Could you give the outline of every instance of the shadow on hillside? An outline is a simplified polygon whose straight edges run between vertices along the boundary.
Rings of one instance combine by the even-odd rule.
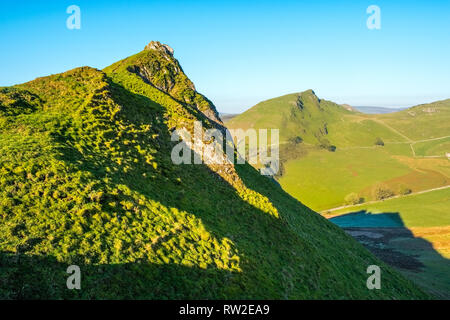
[[[76,263],[80,267],[81,277],[81,290],[68,290],[66,283],[70,275],[66,271],[70,264],[58,262],[53,256],[41,256],[21,254],[6,252],[0,252],[0,299],[102,299],[197,299],[201,297],[214,297],[218,299],[225,299],[226,295],[220,296],[220,288],[226,286],[231,287],[240,285],[235,283],[231,272],[213,269],[206,270],[196,267],[188,267],[172,264],[164,264],[136,263],[96,265]]]
[[[398,212],[375,213],[371,213],[365,210],[353,212],[329,219],[332,222],[344,229],[347,233],[355,238],[379,258],[390,265],[402,270],[417,273],[421,273],[424,275],[414,279],[431,293],[437,295],[442,298],[450,298],[450,260],[444,257],[434,248],[432,243],[427,240],[420,237],[416,237],[411,230],[407,228]]]
[[[391,227],[406,228],[403,222],[399,213],[381,213],[373,214],[364,210],[359,211],[341,215],[328,220],[343,228],[350,227]]]

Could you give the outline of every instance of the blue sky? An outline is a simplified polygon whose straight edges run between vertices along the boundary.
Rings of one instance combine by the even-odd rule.
[[[171,46],[185,71],[195,84],[197,89],[211,99],[222,112],[240,112],[263,100],[289,93],[312,89],[322,98],[353,105],[401,107],[450,98],[450,1],[263,1],[115,1],[36,1],[2,0],[0,14],[0,86],[17,84],[42,76],[61,72],[80,66],[87,65],[101,69],[119,60],[142,50],[149,41],[158,40]],[[81,8],[81,30],[66,29],[66,7],[75,4]],[[370,30],[366,27],[367,7],[374,4],[381,8],[381,30]]]

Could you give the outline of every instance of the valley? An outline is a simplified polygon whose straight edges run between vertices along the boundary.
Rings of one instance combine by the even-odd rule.
[[[227,127],[232,128],[241,127],[266,128],[280,127],[280,160],[284,169],[277,179],[284,189],[303,203],[315,210],[322,211],[347,204],[346,197],[351,194],[359,196],[361,202],[376,200],[374,189],[381,186],[395,195],[407,194],[450,185],[450,165],[447,155],[449,146],[450,100],[447,100],[388,114],[362,114],[325,100],[319,99],[311,89],[302,93],[289,95],[265,101],[226,122]],[[335,146],[334,151],[330,152],[325,146]],[[291,143],[296,139],[301,142]],[[382,143],[375,143],[378,138]]]

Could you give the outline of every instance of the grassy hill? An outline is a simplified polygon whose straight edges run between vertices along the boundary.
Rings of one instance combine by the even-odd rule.
[[[116,63],[102,71],[86,66],[12,87],[0,88],[0,299],[44,298],[84,299],[123,298],[167,299],[180,298],[205,299],[221,298],[322,299],[380,299],[428,298],[421,290],[379,260],[336,226],[297,201],[249,165],[174,165],[170,157],[172,146],[170,134],[177,126],[192,129],[194,120],[202,121],[204,128],[222,127],[214,105],[198,92],[182,70],[169,47],[153,41],[142,52]],[[366,268],[372,264],[381,265],[383,274],[383,290],[368,290]],[[66,268],[72,264],[80,265],[82,275],[82,290],[68,290]]]
[[[316,143],[323,137],[327,135],[327,127],[329,123],[333,122],[343,114],[348,114],[353,112],[331,102],[318,99],[313,90],[309,90],[301,93],[291,94],[265,101],[258,104],[241,114],[227,121],[227,128],[240,128],[245,130],[249,128],[268,128],[280,129],[280,143],[286,143],[295,140],[296,137],[300,137],[303,141],[311,143]]]
[[[414,141],[425,139],[429,139],[438,138],[446,136],[450,136],[450,131],[449,127],[450,119],[450,99],[419,105],[396,113],[381,115],[378,118],[388,125],[409,138]],[[413,122],[414,126],[411,125]]]
[[[450,118],[450,100],[441,101],[388,114],[365,114],[357,112],[345,105],[340,105],[319,99],[312,90],[280,97],[262,102],[225,123],[230,129],[241,128],[280,128],[280,154],[282,165],[278,180],[284,189],[300,201],[316,210],[324,210],[345,204],[347,195],[354,193],[366,201],[375,200],[373,189],[381,185],[396,194],[409,190],[413,192],[425,190],[450,184],[450,165],[445,154],[449,152]]]

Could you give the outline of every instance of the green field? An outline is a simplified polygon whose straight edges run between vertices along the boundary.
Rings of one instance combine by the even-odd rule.
[[[414,143],[413,146],[416,156],[438,156],[445,157],[446,153],[450,153],[450,137],[439,139],[420,142]]]
[[[384,150],[375,149],[361,149],[337,150],[336,152],[318,151],[309,152],[305,157],[289,161],[285,165],[285,174],[278,180],[284,189],[309,207],[319,211],[327,208],[336,207],[342,204],[346,195],[352,192],[359,193],[377,182],[388,180],[393,177],[407,175],[410,171],[407,166],[389,157]],[[379,166],[383,166],[383,170],[379,170]]]
[[[373,214],[384,213],[398,213],[405,227],[409,228],[420,227],[429,227],[450,226],[450,188],[439,190],[416,195],[406,196],[402,197],[369,204],[365,204],[358,206],[337,210],[330,213],[332,216],[341,215],[352,212],[356,212],[364,210]]]
[[[338,149],[334,152],[320,151],[313,151],[301,158],[288,161],[284,166],[285,172],[279,181],[285,190],[305,204],[318,211],[343,205],[345,197],[350,193],[355,192],[367,201],[374,200],[372,193],[372,187],[377,184],[382,183],[387,186],[395,193],[399,193],[402,187],[408,187],[413,191],[419,191],[446,185],[450,180],[444,173],[437,170],[420,170],[392,156],[391,150],[383,147],[376,147],[372,148],[358,148],[343,150]],[[434,159],[428,159],[429,164]]]

